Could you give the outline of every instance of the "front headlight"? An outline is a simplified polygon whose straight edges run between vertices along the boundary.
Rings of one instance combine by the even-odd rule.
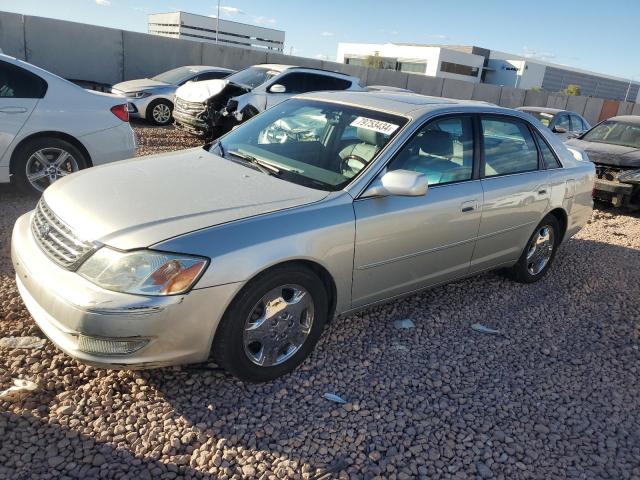
[[[136,92],[131,92],[126,94],[127,97],[130,98],[140,99],[148,97],[152,94],[151,93],[146,91],[140,91]]]
[[[82,264],[77,272],[86,279],[105,289],[132,294],[160,296],[184,293],[190,289],[200,276],[208,264],[208,259],[201,257],[144,250],[125,252],[120,252],[104,246]]]
[[[626,171],[618,176],[618,180],[623,183],[640,184],[640,169],[636,170]]]

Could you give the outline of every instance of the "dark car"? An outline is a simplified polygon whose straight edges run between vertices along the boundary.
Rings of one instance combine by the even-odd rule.
[[[574,112],[559,109],[543,107],[520,107],[516,109],[528,113],[536,118],[553,132],[565,139],[573,138],[578,136],[591,128],[590,124],[581,116]]]
[[[640,116],[625,115],[611,118],[600,123],[580,137],[566,141],[566,146],[575,146],[585,151],[596,167],[595,195],[596,199],[610,203],[617,207],[623,206],[636,209],[640,207]]]

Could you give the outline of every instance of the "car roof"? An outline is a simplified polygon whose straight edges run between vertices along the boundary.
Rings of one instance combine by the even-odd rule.
[[[319,68],[296,65],[274,64],[258,64],[254,67],[266,68],[280,72],[282,72],[286,70],[297,69],[313,71],[353,79],[360,80],[356,77],[343,73]]]
[[[200,65],[187,65],[182,68],[186,68],[191,70],[195,72],[210,71],[211,71],[234,72],[235,70],[227,68],[214,66]]]
[[[348,104],[348,105],[382,111],[398,115],[417,117],[429,110],[450,107],[486,107],[488,111],[513,113],[513,110],[500,107],[487,102],[467,100],[461,100],[439,97],[434,97],[408,92],[382,91],[325,91],[308,93],[296,96],[296,98],[302,98]]]
[[[638,115],[621,115],[623,116],[618,116],[607,119],[607,120],[634,124],[640,125],[640,116]]]
[[[521,111],[534,112],[538,112],[551,113],[556,114],[562,112],[569,112],[566,110],[547,107],[524,106],[523,107],[519,107],[515,109]],[[575,112],[570,112],[573,113]]]

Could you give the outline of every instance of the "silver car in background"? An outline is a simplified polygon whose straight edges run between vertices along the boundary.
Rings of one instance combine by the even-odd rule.
[[[290,372],[310,354],[329,319],[426,288],[501,267],[515,280],[526,283],[538,281],[548,272],[559,246],[585,224],[592,214],[593,163],[576,159],[552,133],[529,115],[496,106],[391,92],[327,92],[301,95],[266,110],[207,147],[135,159],[70,175],[47,189],[36,210],[19,217],[13,230],[12,255],[17,284],[24,302],[43,332],[61,349],[81,361],[110,368],[142,368],[205,361],[212,356],[219,365],[245,381],[266,381]]]
[[[126,81],[117,84],[112,87],[111,92],[127,98],[130,116],[147,120],[156,125],[168,125],[172,120],[172,114],[174,106],[174,95],[177,88],[189,82],[195,82],[225,78],[235,71],[225,68],[200,65],[179,67],[157,75],[153,77]]]

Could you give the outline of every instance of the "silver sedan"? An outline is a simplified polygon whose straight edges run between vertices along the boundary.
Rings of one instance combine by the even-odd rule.
[[[145,119],[156,125],[166,125],[171,122],[174,105],[174,94],[178,87],[187,83],[224,78],[235,72],[227,68],[198,65],[179,67],[159,74],[151,78],[147,78],[125,81],[112,86],[111,93],[128,98],[128,113],[133,117]]]
[[[560,245],[578,231],[591,216],[594,168],[528,114],[475,102],[461,102],[406,93],[380,91],[315,93],[296,97],[258,115],[208,147],[126,161],[69,175],[46,190],[37,208],[16,221],[11,245],[17,284],[26,305],[45,334],[65,352],[86,363],[112,368],[147,368],[212,359],[238,377],[250,381],[267,381],[291,371],[310,354],[329,319],[423,289],[501,267],[517,282],[537,282],[548,273]]]

